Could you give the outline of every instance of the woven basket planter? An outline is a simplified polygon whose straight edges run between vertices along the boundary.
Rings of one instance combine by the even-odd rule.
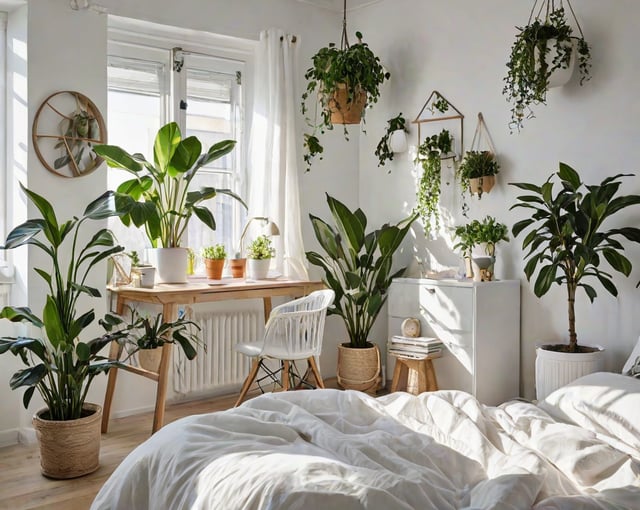
[[[99,465],[102,407],[95,404],[85,403],[83,410],[84,417],[76,420],[57,421],[42,419],[48,414],[48,409],[42,409],[35,414],[32,421],[40,447],[41,466],[42,474],[48,477],[56,479],[66,479],[79,477],[96,471]]]
[[[163,348],[162,347],[158,347],[153,349],[140,349],[137,354],[140,367],[146,370],[153,372],[159,372]]]
[[[377,345],[367,344],[371,347],[363,348],[352,348],[347,346],[350,344],[343,344],[338,346],[338,358],[337,381],[340,386],[345,389],[350,389],[373,393],[379,388],[381,381],[381,368],[380,353]]]
[[[347,101],[348,96],[346,87],[342,86],[335,93],[333,97],[329,100],[328,105],[331,112],[331,124],[360,124],[366,100],[366,93],[362,91],[358,92],[349,104]]]

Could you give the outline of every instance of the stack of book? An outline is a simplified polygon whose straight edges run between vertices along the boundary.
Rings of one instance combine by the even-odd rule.
[[[443,343],[439,339],[431,337],[409,337],[396,335],[391,337],[391,340],[388,346],[388,350],[389,354],[396,356],[415,359],[422,359],[426,357],[434,358],[442,356]]]

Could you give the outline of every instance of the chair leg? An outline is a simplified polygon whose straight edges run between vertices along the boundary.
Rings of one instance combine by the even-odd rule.
[[[235,407],[241,404],[245,397],[251,385],[255,379],[258,371],[260,367],[260,358],[256,358],[253,364],[249,374],[245,380],[239,396],[234,406]]]
[[[288,360],[283,360],[282,384],[282,386],[283,391],[288,391],[289,387],[290,367],[290,361]]]
[[[310,367],[316,381],[318,387],[324,389],[325,387],[323,380],[321,376],[314,357],[312,356],[308,358],[308,363]]]

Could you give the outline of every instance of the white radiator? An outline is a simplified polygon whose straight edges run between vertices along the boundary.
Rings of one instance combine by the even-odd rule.
[[[198,354],[195,359],[189,361],[179,347],[173,349],[173,387],[175,392],[182,394],[212,393],[230,387],[237,387],[243,383],[248,373],[249,361],[247,357],[236,352],[233,348],[235,343],[257,341],[262,338],[264,331],[262,313],[250,311],[240,311],[236,312],[194,312],[191,319],[202,328],[199,335],[206,348],[197,346]]]

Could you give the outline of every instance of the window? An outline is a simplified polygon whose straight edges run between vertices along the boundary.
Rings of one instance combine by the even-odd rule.
[[[228,155],[199,170],[191,185],[196,189],[205,186],[230,189],[243,196],[243,118],[242,77],[244,63],[238,60],[179,49],[158,48],[134,44],[111,42],[108,64],[108,121],[109,143],[121,146],[130,152],[142,152],[149,161],[153,159],[153,141],[159,127],[172,120],[178,122],[184,137],[194,135],[202,142],[204,151],[213,144],[225,139],[237,140],[236,149]],[[245,210],[229,197],[220,195],[202,204],[211,209],[216,220],[216,230],[212,231],[194,217],[190,223],[182,244],[198,251],[203,246],[222,242],[231,256],[236,251]],[[120,242],[128,251],[135,250],[142,254],[149,245],[144,232],[123,226],[115,217],[110,225]],[[113,190],[122,182],[131,177],[127,172],[109,169],[108,186]]]

